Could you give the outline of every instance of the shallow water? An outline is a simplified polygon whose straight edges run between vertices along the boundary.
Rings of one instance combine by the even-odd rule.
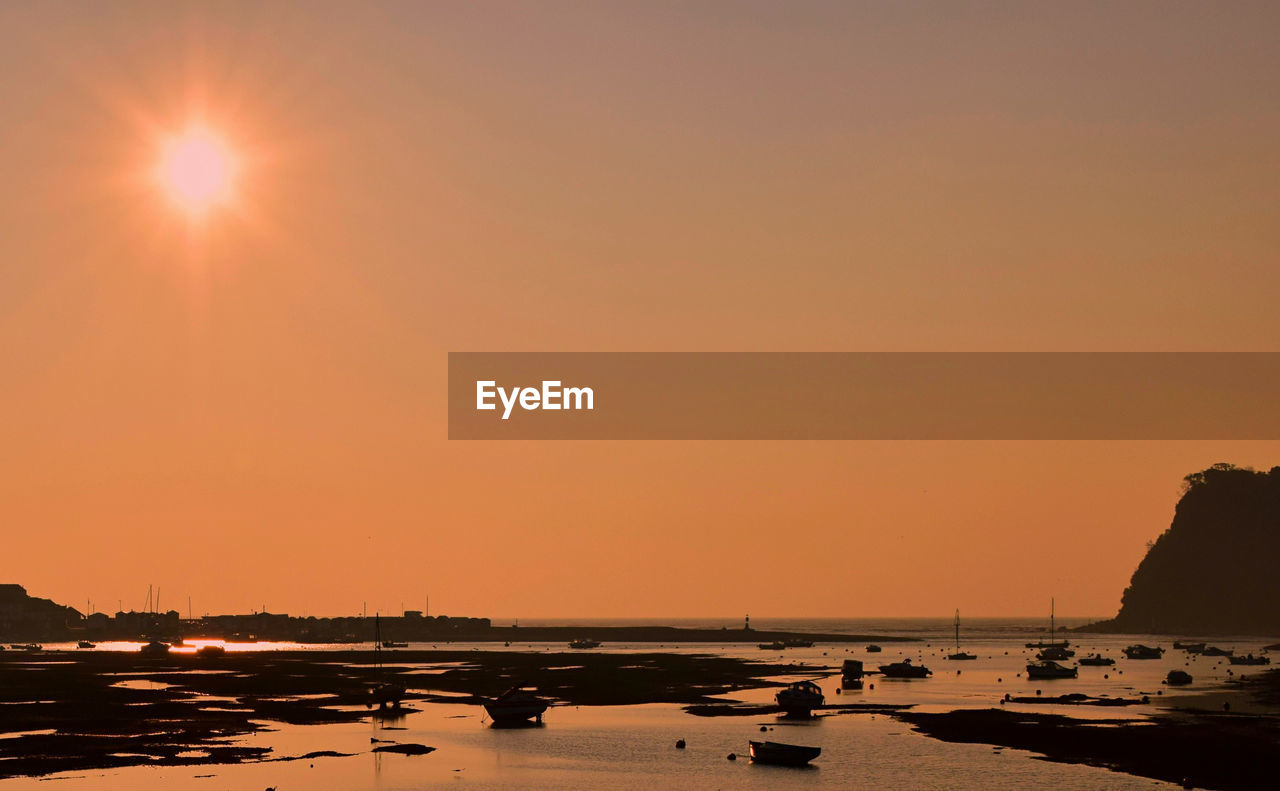
[[[486,726],[480,707],[458,704],[415,704],[422,710],[394,722],[306,726],[269,725],[236,743],[270,747],[279,758],[326,750],[357,755],[224,766],[148,767],[81,772],[0,782],[3,789],[64,787],[156,789],[291,788],[324,789],[496,788],[605,790],[638,788],[761,789],[860,787],[938,789],[1047,786],[1057,789],[1131,789],[1174,786],[1092,767],[1052,763],[1020,751],[936,741],[883,714],[840,714],[793,725],[774,716],[695,717],[670,704],[617,707],[556,707],[547,712],[545,727],[497,731]],[[868,654],[862,645],[826,644],[780,652],[760,650],[755,644],[607,645],[596,651],[706,653],[796,663],[798,675],[856,657],[871,667],[906,657],[933,668],[934,677],[921,681],[898,681],[869,677],[863,690],[838,693],[838,673],[830,672],[819,679],[829,703],[909,704],[928,711],[997,707],[1002,696],[1075,693],[1117,697],[1149,696],[1151,703],[1123,708],[1010,703],[1016,710],[1059,713],[1079,718],[1124,719],[1147,716],[1167,700],[1162,679],[1173,667],[1189,670],[1196,682],[1177,691],[1181,701],[1197,702],[1196,694],[1224,690],[1232,678],[1265,668],[1231,667],[1225,659],[1190,656],[1172,649],[1171,640],[1140,636],[1070,635],[1077,658],[1096,651],[1117,659],[1116,667],[1083,667],[1078,679],[1031,682],[1024,677],[1024,666],[1033,653],[1022,645],[1039,637],[1033,625],[965,630],[962,645],[980,659],[959,663],[944,659],[954,646],[948,623],[938,620],[910,631],[921,643],[883,645],[883,653]],[[748,740],[762,738],[822,747],[823,753],[808,770],[757,766],[745,759]],[[437,751],[423,757],[373,753],[371,738],[433,746]],[[1119,650],[1137,641],[1167,648],[1164,660],[1127,660]],[[1264,640],[1240,638],[1210,641],[1241,653],[1260,653]],[[735,692],[733,700],[771,703],[773,689]],[[569,654],[562,644],[521,644],[505,649]],[[452,644],[451,649],[494,650],[494,644]],[[1221,706],[1216,697],[1205,696],[1201,705]],[[687,739],[688,749],[674,749],[676,739]]]

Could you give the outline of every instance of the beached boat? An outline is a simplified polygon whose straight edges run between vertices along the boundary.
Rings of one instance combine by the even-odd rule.
[[[1228,658],[1231,665],[1270,665],[1270,658],[1263,656],[1256,656],[1251,653],[1245,656],[1232,656]]]
[[[1201,653],[1205,650],[1206,644],[1205,642],[1201,642],[1195,643],[1175,641],[1173,644],[1173,648],[1177,650],[1182,650],[1188,653]]]
[[[1096,653],[1092,655],[1078,660],[1078,664],[1084,666],[1110,666],[1115,664],[1115,660],[1108,657],[1104,657],[1100,654]]]
[[[1038,680],[1072,678],[1076,678],[1079,670],[1075,667],[1066,667],[1053,661],[1041,661],[1027,664],[1026,669],[1028,680]]]
[[[77,649],[91,649],[96,647],[95,643],[86,640],[82,640],[77,643]]]
[[[496,698],[485,701],[483,707],[495,724],[509,724],[532,721],[541,723],[543,714],[549,706],[548,701],[525,690],[520,686],[516,686]]]
[[[160,641],[152,640],[138,650],[140,655],[150,657],[160,657],[167,656],[170,651],[170,646],[166,643]]]
[[[775,696],[776,703],[789,716],[809,716],[812,710],[825,704],[825,697],[818,685],[812,681],[802,680],[791,684],[778,692]]]
[[[763,650],[779,651],[783,650],[788,646],[782,641],[774,641],[769,643],[762,643],[758,644],[758,647]]]
[[[925,678],[931,675],[931,670],[925,666],[912,664],[911,658],[907,658],[902,661],[879,666],[880,673],[889,678],[916,679]]]
[[[1193,679],[1191,675],[1181,670],[1172,670],[1167,674],[1166,681],[1167,684],[1173,686],[1187,685],[1192,683]]]
[[[1130,659],[1140,659],[1144,660],[1161,659],[1165,649],[1158,647],[1152,647],[1140,644],[1136,644],[1123,649],[1123,653]]]
[[[756,763],[789,766],[804,766],[819,756],[822,748],[780,743],[768,741],[749,741],[749,748],[751,761]]]
[[[572,641],[568,644],[571,649],[592,649],[600,646],[602,642],[592,639],[580,638]]]
[[[955,661],[976,660],[977,656],[973,654],[965,652],[961,649],[959,636],[960,626],[960,618],[958,608],[955,613],[955,620],[954,624],[956,651],[947,655],[947,659]]]
[[[1217,657],[1231,657],[1234,653],[1234,649],[1222,649],[1215,646],[1211,646],[1204,649],[1201,653],[1202,656]]]

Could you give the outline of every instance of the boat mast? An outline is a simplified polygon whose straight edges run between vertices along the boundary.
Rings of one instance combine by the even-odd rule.
[[[1053,645],[1055,641],[1056,634],[1055,615],[1055,601],[1053,597],[1051,597],[1051,637],[1050,644]]]
[[[957,651],[960,649],[959,632],[960,621],[958,608],[955,613],[955,639]]]

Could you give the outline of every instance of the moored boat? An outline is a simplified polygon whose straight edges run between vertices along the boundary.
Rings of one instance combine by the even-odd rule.
[[[1166,684],[1173,686],[1187,685],[1191,684],[1193,679],[1191,675],[1181,670],[1170,670],[1166,678]]]
[[[597,640],[585,638],[580,638],[572,641],[568,644],[571,649],[592,649],[600,646],[601,642]]]
[[[1270,665],[1270,658],[1263,656],[1256,656],[1251,653],[1245,656],[1232,656],[1228,658],[1231,665]]]
[[[494,724],[510,724],[531,721],[541,723],[543,714],[549,706],[548,701],[529,692],[521,686],[515,686],[496,698],[485,701],[483,707]]]
[[[758,644],[758,647],[763,650],[779,651],[783,650],[788,646],[782,641],[774,641],[769,643],[762,643]]]
[[[1078,664],[1084,666],[1110,666],[1115,664],[1115,660],[1108,657],[1104,657],[1100,654],[1096,653],[1092,655],[1078,660]]]
[[[1201,653],[1202,656],[1218,657],[1232,657],[1235,651],[1231,649],[1223,649],[1215,646],[1211,646],[1205,648]]]
[[[1075,655],[1075,651],[1059,646],[1049,646],[1038,652],[1036,658],[1042,661],[1064,661],[1069,659]]]
[[[140,648],[139,652],[142,656],[153,657],[160,657],[167,656],[170,651],[170,646],[166,643],[160,641],[152,640]]]
[[[882,651],[882,647],[874,644],[870,644],[865,647],[865,650],[869,653],[878,653]]]
[[[793,683],[776,693],[775,700],[788,716],[809,716],[812,710],[825,704],[825,697],[818,685],[812,681],[804,680]]]
[[[1173,644],[1173,649],[1182,650],[1188,653],[1201,653],[1205,650],[1206,644],[1205,642],[1192,643],[1188,642],[1175,641]]]
[[[879,666],[880,673],[889,678],[916,679],[925,678],[931,675],[931,670],[924,665],[914,665],[909,657],[903,661]]]
[[[91,649],[96,647],[96,644],[90,641],[82,640],[77,643],[77,649]]]
[[[819,756],[822,748],[787,744],[768,741],[749,741],[749,747],[751,760],[756,763],[789,766],[804,766]]]
[[[1053,661],[1041,661],[1039,662],[1029,663],[1026,667],[1027,676],[1029,680],[1061,679],[1078,677],[1078,669],[1074,667],[1066,667]]]
[[[200,647],[196,650],[195,655],[201,658],[215,658],[224,656],[226,651],[224,646],[215,644],[208,644]]]
[[[794,648],[804,648],[813,647],[814,642],[810,640],[806,640],[798,638],[787,638],[782,641],[785,647]]]
[[[962,650],[959,637],[960,623],[958,608],[955,613],[955,621],[954,625],[955,631],[955,635],[956,651],[948,654],[946,658],[953,661],[976,660],[977,656]]]
[[[1122,649],[1127,658],[1132,659],[1150,660],[1162,658],[1165,649],[1158,647],[1152,647],[1140,644],[1136,644]]]

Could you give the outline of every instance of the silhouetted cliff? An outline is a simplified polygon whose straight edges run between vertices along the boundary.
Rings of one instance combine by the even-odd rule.
[[[1123,595],[1121,610],[1115,619],[1083,628],[1090,631],[1153,632],[1179,634],[1280,634],[1280,466],[1265,472],[1219,464],[1186,477],[1184,491],[1170,527],[1150,547]]]

